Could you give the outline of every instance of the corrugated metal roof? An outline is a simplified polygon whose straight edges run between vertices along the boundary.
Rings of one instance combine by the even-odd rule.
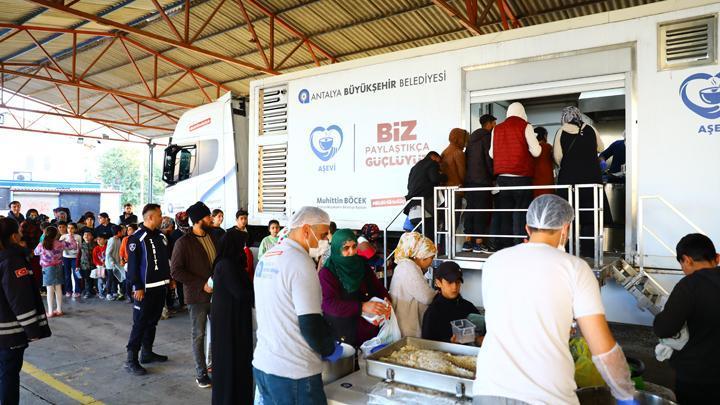
[[[472,34],[430,0],[255,0],[262,4],[340,61],[353,59],[468,37]],[[225,0],[219,11],[213,14],[222,0],[192,0],[189,37],[198,36],[193,46],[264,67],[265,61],[253,40],[237,0]],[[261,73],[129,32],[126,36],[240,94],[247,94],[249,80],[261,77]],[[656,0],[508,0],[509,7],[525,26],[539,24],[656,2]],[[175,33],[157,13],[151,0],[80,0],[71,8],[126,24],[131,23],[148,33],[175,38]],[[147,94],[146,88],[122,45],[117,41],[95,64],[84,78],[88,83],[132,93]],[[0,23],[110,31],[106,26],[86,21],[62,11],[45,10],[28,1],[0,0]],[[176,82],[185,70],[160,60],[158,64],[158,93],[175,83],[164,97],[175,102],[199,105],[207,100],[190,74]],[[0,61],[34,63],[45,59],[45,55],[26,34],[22,33],[0,43]],[[61,84],[62,95],[54,83],[32,80],[22,89],[23,93],[64,108],[77,103],[77,91]],[[67,53],[57,61],[64,70],[71,71],[72,59],[67,50],[72,47],[72,35],[53,36],[53,33],[32,32],[50,54]],[[128,114],[118,104],[128,109],[137,107],[126,100],[107,97],[92,108],[90,116],[122,121],[128,119]],[[268,59],[271,20],[257,8],[243,0],[256,33]],[[302,41],[276,23],[274,63],[278,64]],[[478,23],[484,34],[502,30],[500,13],[495,1],[478,0],[479,15],[490,5],[484,19]],[[77,54],[77,71],[83,72],[107,46],[109,39],[100,39],[87,45]],[[282,71],[286,72],[314,67],[314,58],[304,45],[283,63]],[[132,46],[127,47],[146,81],[153,87],[154,57]],[[177,6],[166,10],[181,37],[185,31],[183,3],[175,0],[159,0],[162,6]],[[81,110],[88,108],[100,98],[102,94],[82,89],[80,97]],[[184,108],[145,100],[144,105],[179,115]],[[26,80],[19,76],[5,81],[9,90],[18,90]],[[136,128],[133,133],[144,136],[168,135],[162,131]],[[153,125],[166,126],[173,124],[170,119],[162,117],[152,121]],[[449,0],[450,5],[464,12],[465,0]],[[153,118],[158,113],[142,109],[141,120]],[[215,98],[215,88],[199,79],[210,95]],[[90,35],[78,35],[78,44],[91,39]],[[55,79],[63,78],[59,73],[50,73]],[[328,60],[316,51],[323,64]],[[8,59],[25,48],[29,50]],[[0,42],[5,31],[0,29]],[[207,20],[207,25],[198,32]]]

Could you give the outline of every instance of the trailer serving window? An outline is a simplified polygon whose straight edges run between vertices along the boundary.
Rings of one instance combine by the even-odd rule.
[[[163,172],[163,181],[170,185],[207,173],[213,170],[217,161],[218,155],[218,144],[217,140],[208,140],[206,141],[200,141],[196,144],[184,145],[170,145],[165,150]]]

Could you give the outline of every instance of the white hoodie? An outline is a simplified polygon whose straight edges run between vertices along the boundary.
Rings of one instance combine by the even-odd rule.
[[[538,157],[541,153],[542,149],[537,140],[533,127],[528,123],[525,130],[525,136],[530,154],[534,157]],[[506,119],[513,116],[521,118],[527,122],[527,116],[523,105],[519,102],[515,102],[510,104],[507,110],[507,114]],[[493,145],[494,129],[491,135],[491,144],[489,152],[490,157],[493,158]],[[518,177],[519,176],[508,174],[501,174],[500,176]]]

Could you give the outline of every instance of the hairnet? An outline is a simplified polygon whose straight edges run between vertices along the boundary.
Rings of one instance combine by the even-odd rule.
[[[560,229],[566,224],[571,222],[574,217],[574,213],[573,209],[565,199],[553,194],[547,194],[539,197],[532,201],[527,212],[526,218],[528,226],[537,229],[548,229],[555,230]]]
[[[294,229],[299,228],[306,224],[309,225],[329,225],[331,221],[329,215],[323,210],[319,208],[311,206],[303,206],[292,215],[288,225],[290,229]]]

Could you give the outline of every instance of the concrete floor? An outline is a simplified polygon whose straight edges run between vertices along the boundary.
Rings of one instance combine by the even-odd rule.
[[[190,324],[187,312],[180,313],[167,320],[160,321],[157,332],[155,352],[170,356],[168,363],[146,365],[149,373],[142,377],[135,377],[126,373],[122,367],[126,356],[125,347],[131,326],[132,306],[123,302],[107,302],[94,299],[74,303],[66,299],[63,307],[66,317],[50,319],[50,324],[53,334],[51,338],[32,343],[25,353],[25,361],[40,369],[62,383],[90,397],[79,401],[62,392],[63,388],[55,388],[29,375],[24,371],[21,375],[21,404],[70,404],[102,402],[108,404],[210,404],[211,390],[198,388],[194,380],[194,366],[190,344]]]
[[[147,365],[148,375],[140,377],[131,376],[124,371],[122,366],[126,356],[125,347],[131,323],[131,305],[121,302],[106,302],[95,299],[73,302],[66,299],[64,305],[65,317],[50,319],[53,336],[31,344],[25,355],[25,361],[47,374],[40,379],[30,376],[25,370],[21,375],[21,403],[33,405],[48,404],[91,404],[100,402],[108,404],[209,404],[211,399],[211,389],[199,389],[194,382],[194,366],[190,346],[190,323],[187,312],[179,313],[159,323],[155,351],[170,356],[168,363]],[[674,373],[667,363],[659,363],[654,358],[654,347],[657,341],[650,328],[617,324],[612,324],[611,329],[627,355],[642,360],[646,365],[645,380],[672,389],[674,385]],[[80,392],[68,395],[67,389],[47,382],[50,377]],[[85,394],[85,398],[78,399],[78,393]]]

